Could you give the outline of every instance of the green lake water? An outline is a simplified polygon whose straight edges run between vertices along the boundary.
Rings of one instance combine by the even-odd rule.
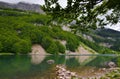
[[[92,69],[97,70],[98,68],[107,67],[105,64],[107,62],[112,61],[116,63],[119,57],[118,57],[111,55],[106,56],[108,55],[103,56],[105,55],[93,56],[70,56],[60,55],[56,56],[52,55],[47,56],[33,55],[15,55],[5,56],[1,55],[0,58],[0,79],[54,79],[55,77],[55,67],[56,65],[61,64],[65,65],[70,71],[72,71],[76,72],[81,75],[85,75],[86,74],[88,70]],[[48,64],[47,61],[49,60],[53,60],[55,61],[54,64]]]

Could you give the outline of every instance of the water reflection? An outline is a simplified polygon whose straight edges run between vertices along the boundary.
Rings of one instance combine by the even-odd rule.
[[[30,55],[31,59],[31,63],[34,64],[40,64],[46,57],[46,55],[42,55],[42,56],[38,54],[39,55],[35,54],[34,55]]]
[[[105,67],[104,64],[106,62],[110,61],[117,62],[117,61],[119,57],[113,56],[71,56],[59,55],[61,56],[57,55],[58,56],[54,55],[43,56],[37,55],[19,55],[21,56],[17,55],[18,56],[12,55],[14,56],[0,56],[0,79],[54,79],[55,75],[54,70],[55,72],[55,65],[59,64],[63,64],[66,65],[69,70],[74,71],[83,75],[87,74],[88,72],[86,71],[93,69],[95,70],[96,68]],[[53,60],[55,61],[54,64],[49,64],[45,61],[49,61],[47,60]],[[84,72],[81,72],[82,71]]]
[[[86,63],[90,61],[96,57],[97,56],[88,56],[90,55],[84,56],[75,55],[71,56],[65,56],[66,60],[68,60],[72,58],[74,58],[80,63],[85,63],[86,61]]]
[[[44,60],[46,56],[46,52],[43,48],[43,47],[37,44],[34,44],[32,47],[32,52],[30,53],[31,61],[32,64],[39,64]]]

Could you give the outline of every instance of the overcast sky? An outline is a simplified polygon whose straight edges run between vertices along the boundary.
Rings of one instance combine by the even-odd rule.
[[[37,4],[43,5],[44,4],[44,0],[0,0],[0,1],[12,3],[25,2]],[[63,7],[65,7],[67,3],[67,0],[59,0],[60,5]]]

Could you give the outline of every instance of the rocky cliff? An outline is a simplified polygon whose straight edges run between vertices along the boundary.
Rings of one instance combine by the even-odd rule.
[[[31,4],[22,2],[16,3],[18,4],[13,4],[4,2],[0,2],[0,7],[5,8],[17,9],[21,10],[30,11],[36,12],[42,14],[46,14],[44,12],[40,7],[40,5],[36,4]]]

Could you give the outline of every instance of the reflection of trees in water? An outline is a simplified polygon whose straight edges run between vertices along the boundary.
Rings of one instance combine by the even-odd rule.
[[[18,56],[12,55],[14,56],[0,56],[0,78],[5,79],[9,78],[10,79],[15,78],[13,77],[18,76],[21,74],[19,73],[26,74],[27,71],[28,73],[30,66],[30,60],[28,56],[22,56],[16,55]]]
[[[50,76],[52,73],[52,71],[54,67],[53,65],[46,64],[48,63],[46,61],[50,58],[48,57],[45,58],[41,61],[39,60],[37,61],[42,62],[36,65],[32,64],[30,60],[31,60],[30,56],[24,55],[16,55],[18,56],[12,55],[14,56],[0,56],[0,79],[35,79],[33,78],[40,79],[42,78],[47,79],[47,78],[50,79],[48,78],[52,76]]]
[[[35,79],[33,78],[38,79],[54,79],[56,74],[55,73],[55,65],[58,64],[64,64],[65,58],[65,56],[53,55],[48,55],[50,56],[46,56],[43,61],[40,62],[42,63],[35,65],[33,63],[32,67],[33,65],[32,69],[31,67],[32,73],[29,73],[32,75],[26,78],[27,79]],[[48,64],[47,61],[49,60],[53,60],[56,62],[53,64]]]
[[[87,65],[97,67],[106,67],[106,63],[112,61],[116,62],[115,59],[116,61],[116,57],[114,56],[99,56],[97,57],[93,60],[86,64]]]
[[[49,78],[53,79],[55,74],[54,73],[55,68],[54,70],[56,64],[62,64],[66,65],[69,69],[73,69],[71,68],[78,70],[77,67],[81,67],[81,64],[77,58],[73,56],[74,57],[68,57],[68,59],[66,59],[66,56],[62,55],[61,56],[57,55],[52,55],[46,56],[42,58],[42,56],[37,55],[37,57],[33,57],[33,59],[36,59],[32,65],[31,62],[32,58],[30,56],[26,56],[22,55],[20,56],[0,56],[0,78],[5,79],[9,78],[10,79],[35,79],[33,78],[39,79],[43,79],[41,78],[47,79],[51,79]],[[99,66],[101,62],[102,63],[106,61],[110,61],[115,58],[113,57],[104,57],[106,56],[100,57],[100,56],[96,58],[85,65],[90,66]],[[50,60],[50,59],[55,61],[55,63],[50,65],[45,61]],[[17,77],[17,78],[14,77],[18,76]],[[80,57],[79,55],[78,57]],[[37,58],[38,56],[38,60]]]
[[[66,60],[66,66],[69,67],[76,67],[80,66],[80,64],[76,58],[74,57],[75,58],[70,58]]]
[[[89,60],[96,58],[92,56],[81,56],[77,55],[79,56],[75,55],[76,56],[72,55],[74,56],[66,56],[67,61],[68,60],[72,58],[74,58],[78,61],[76,62],[83,64],[81,63],[89,62]]]

